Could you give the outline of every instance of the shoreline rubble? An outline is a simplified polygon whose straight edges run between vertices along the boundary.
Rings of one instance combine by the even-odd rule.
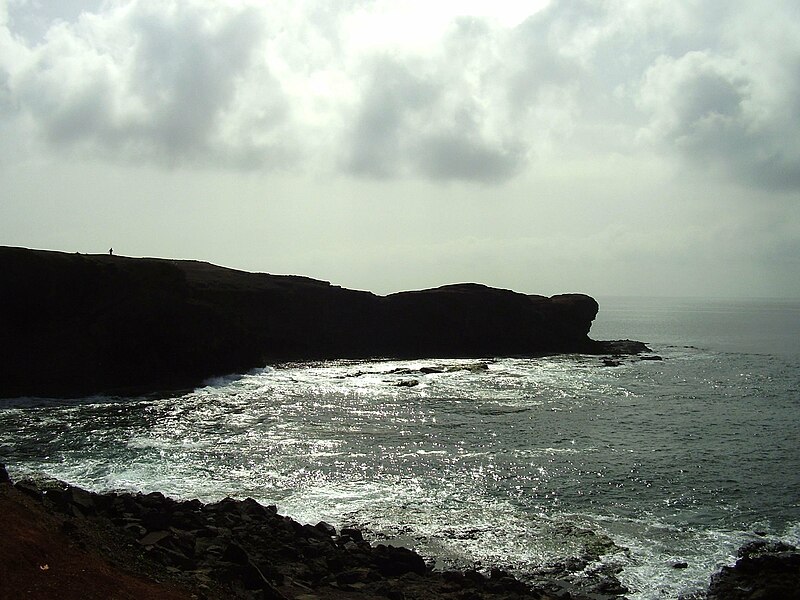
[[[198,598],[256,598],[270,600],[348,598],[459,600],[560,600],[612,600],[623,596],[598,590],[584,597],[562,575],[569,574],[569,565],[553,566],[537,583],[526,583],[497,567],[484,574],[475,570],[437,571],[417,552],[387,543],[369,543],[359,529],[348,527],[336,528],[326,523],[304,524],[279,514],[275,506],[264,506],[250,498],[243,500],[228,498],[207,505],[197,500],[178,501],[158,493],[96,493],[52,479],[26,479],[12,483],[8,477],[6,492],[21,495],[61,521],[60,529],[79,545],[88,543],[82,533],[88,525],[109,531],[127,546],[123,554],[132,553],[145,562],[145,569],[167,574],[194,591]],[[618,582],[616,586],[606,583],[608,591],[621,592]],[[0,466],[0,478],[6,473]],[[120,560],[121,554],[111,557]]]
[[[352,527],[337,528],[327,523],[303,524],[279,513],[275,506],[265,506],[252,499],[238,500],[228,497],[206,505],[198,500],[177,501],[160,493],[96,493],[53,479],[24,479],[14,483],[0,463],[0,508],[7,502],[27,502],[39,512],[39,520],[56,517],[59,534],[66,535],[71,546],[100,554],[107,562],[159,582],[169,581],[188,592],[191,598],[217,600],[221,598],[279,600],[387,599],[392,600],[624,600],[629,592],[616,577],[620,569],[606,565],[592,573],[585,568],[609,552],[624,551],[607,538],[587,529],[575,532],[586,538],[586,552],[581,556],[539,568],[523,580],[497,567],[485,574],[474,570],[438,571],[416,551],[386,543],[370,543],[359,529]],[[800,551],[787,544],[758,540],[741,547],[736,565],[726,566],[712,576],[708,590],[684,596],[680,600],[752,600],[768,598],[800,599]],[[15,588],[14,573],[7,575],[0,595],[26,592]],[[0,542],[12,546],[20,541],[3,535]]]

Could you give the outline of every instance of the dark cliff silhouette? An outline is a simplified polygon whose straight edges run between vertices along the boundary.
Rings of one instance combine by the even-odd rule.
[[[434,289],[378,296],[368,292],[349,290],[310,278],[244,272],[195,261],[74,254],[0,246],[0,397],[29,396],[79,396],[97,393],[134,393],[191,387],[212,376],[245,371],[271,362],[339,358],[487,357],[579,352],[583,353],[636,352],[646,349],[639,343],[593,342],[587,335],[599,307],[593,298],[577,293],[546,298],[472,284],[450,285]]]

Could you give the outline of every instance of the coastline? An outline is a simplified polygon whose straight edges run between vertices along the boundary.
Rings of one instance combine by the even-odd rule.
[[[557,597],[527,584],[496,568],[486,575],[473,571],[435,571],[422,556],[404,547],[367,542],[357,529],[343,528],[338,531],[326,523],[302,524],[252,500],[225,499],[206,505],[196,500],[178,502],[159,493],[142,494],[118,493],[97,494],[54,480],[25,480],[13,483],[0,465],[0,504],[3,514],[14,515],[14,527],[8,527],[0,539],[0,568],[5,569],[0,597],[82,598],[83,585],[97,586],[95,593],[111,592],[118,598],[138,597],[119,594],[125,586],[143,587],[169,599],[202,598],[209,600],[262,598],[270,600],[401,599],[552,600],[564,596],[565,587]],[[90,582],[69,572],[86,569],[113,573],[110,578]],[[574,590],[571,599],[613,598],[617,595],[587,596],[575,595]],[[59,583],[49,588],[40,580],[56,579]],[[10,561],[11,555],[22,556],[22,560]],[[68,587],[75,580],[77,588]]]
[[[4,465],[0,465],[0,512],[7,517],[0,540],[0,599],[21,597],[64,600],[113,597],[123,600],[153,597],[175,600],[201,599],[330,600],[386,599],[395,600],[623,600],[629,591],[608,571],[584,589],[578,589],[551,568],[551,576],[523,581],[496,567],[485,574],[475,571],[436,571],[430,561],[402,546],[369,543],[358,529],[344,527],[338,531],[328,523],[303,524],[251,499],[239,500],[228,498],[206,505],[197,500],[177,501],[157,493],[95,493],[51,479],[12,481]],[[792,546],[757,540],[740,549],[737,563],[713,575],[707,591],[686,596],[682,600],[751,600],[769,598],[800,599],[800,553]],[[608,543],[588,532],[594,547],[574,562],[597,560]]]
[[[205,380],[281,362],[336,359],[427,358],[489,358],[499,356],[537,356],[571,353],[598,354],[634,354],[648,350],[643,343],[628,341],[599,342],[587,337],[599,307],[595,300],[586,294],[572,293],[548,297],[465,283],[380,296],[304,277],[245,272],[196,261],[75,254],[0,246],[0,312],[11,317],[0,333],[0,347],[7,349],[0,363],[0,397],[83,397],[97,394],[132,395],[196,387]]]

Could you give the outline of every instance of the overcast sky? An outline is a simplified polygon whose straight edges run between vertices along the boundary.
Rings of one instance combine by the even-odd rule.
[[[380,293],[469,281],[543,294],[800,297],[800,3],[796,0],[563,0],[539,1],[203,0],[79,1],[0,0],[0,244],[95,254],[113,246],[116,254],[199,259],[246,270],[306,275]]]

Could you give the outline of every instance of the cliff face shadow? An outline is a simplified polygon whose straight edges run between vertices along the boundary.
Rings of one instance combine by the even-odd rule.
[[[0,332],[0,344],[5,355],[0,366],[0,397],[31,396],[83,396],[100,393],[127,395],[192,387],[210,377],[239,372],[278,361],[344,358],[376,358],[525,356],[567,352],[606,353],[611,350],[588,338],[588,332],[599,307],[593,298],[577,293],[546,298],[469,283],[383,296],[343,288],[304,277],[248,273],[195,261],[75,254],[0,247],[0,308],[8,323]]]

